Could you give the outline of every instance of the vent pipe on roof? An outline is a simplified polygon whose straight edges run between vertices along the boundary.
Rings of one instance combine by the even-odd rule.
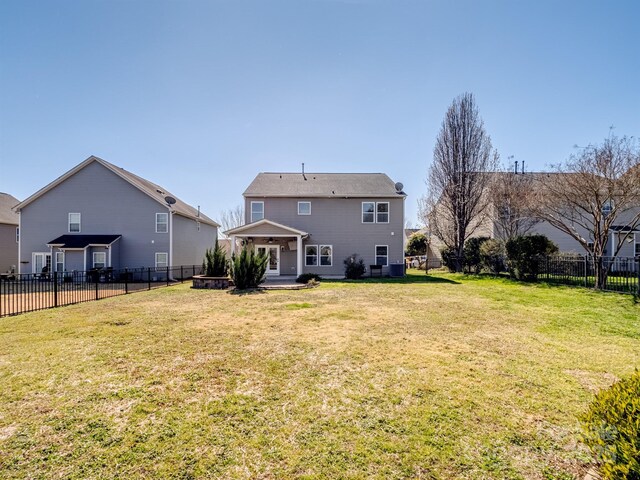
[[[197,217],[200,217],[200,205],[198,205],[197,210]]]
[[[524,176],[525,172],[525,162],[523,159],[522,164],[522,173]]]
[[[305,175],[304,166],[304,162],[302,162],[302,175],[305,181],[307,180],[306,176]]]
[[[515,164],[515,174],[518,174],[518,163],[519,163],[516,159]]]

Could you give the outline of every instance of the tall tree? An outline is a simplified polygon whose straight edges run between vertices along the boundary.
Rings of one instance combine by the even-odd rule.
[[[497,163],[497,153],[493,150],[490,138],[485,129],[472,93],[465,93],[455,99],[447,111],[437,138],[432,162],[427,180],[428,190],[427,199],[428,223],[433,234],[452,250],[456,258],[456,271],[462,271],[464,242],[487,220],[488,213],[489,197],[486,193],[491,181],[490,171],[495,170]]]
[[[505,242],[516,237],[530,233],[534,226],[540,221],[536,216],[534,205],[534,176],[530,174],[518,173],[508,167],[494,175],[489,192],[491,203],[491,215],[496,228],[497,236]]]
[[[222,211],[220,217],[220,223],[222,228],[222,232],[244,225],[244,209],[242,205],[237,205],[236,207],[226,210]]]
[[[611,133],[601,144],[591,145],[582,149],[563,163],[553,166],[554,173],[540,176],[536,192],[537,215],[578,241],[587,253],[594,256],[596,288],[605,288],[611,264],[605,257],[616,257],[624,243],[640,224],[640,145],[632,138],[615,136]]]

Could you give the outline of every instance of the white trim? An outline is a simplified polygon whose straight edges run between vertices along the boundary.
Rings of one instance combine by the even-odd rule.
[[[106,268],[107,266],[107,256],[105,251],[101,251],[97,252],[92,252],[92,268],[97,268],[95,263],[101,263],[104,265],[103,266],[99,268]],[[102,255],[104,260],[100,262],[96,262],[96,256],[99,256],[97,255]]]
[[[65,263],[66,259],[65,252],[63,251],[56,251],[54,257],[55,262],[54,263],[56,272],[60,272],[60,271],[64,272],[65,268]],[[62,255],[62,262],[58,262],[58,255]],[[62,270],[58,270],[58,263],[62,263]]]
[[[364,224],[375,224],[376,216],[376,202],[374,201],[365,201],[361,202],[361,223]],[[374,219],[370,222],[365,222],[364,219],[364,213],[365,215],[364,206],[366,204],[373,204],[373,212],[365,212],[368,214],[372,213]]]
[[[81,213],[79,212],[69,212],[68,215],[68,233],[81,233],[82,230],[81,225]],[[79,217],[78,226],[78,230],[76,231],[72,231],[71,228],[71,215],[78,215]]]
[[[290,234],[252,234],[250,233],[243,236],[256,236],[279,237],[290,237],[298,235],[305,237],[309,235],[308,233],[267,219],[264,219],[228,230],[222,233],[228,236],[234,235],[238,235],[247,230],[264,225],[270,225],[291,232]]]
[[[304,246],[304,265],[307,267],[315,267],[319,266],[319,249],[317,244],[310,244]],[[307,255],[307,248],[311,247],[315,247],[316,251],[315,255]],[[314,264],[308,264],[307,261],[307,257],[313,257],[315,256],[315,259],[316,263]]]
[[[374,260],[376,265],[389,266],[389,246],[387,245],[375,245],[374,250]],[[385,247],[386,249],[386,255],[378,255],[377,252],[377,248],[380,247]],[[384,257],[386,258],[386,262],[385,264],[381,264],[377,262],[378,258],[379,257]]]
[[[155,233],[159,233],[164,234],[169,232],[169,219],[170,213],[168,212],[156,212],[155,215]],[[166,216],[166,223],[164,222],[159,222],[158,220],[160,215]],[[158,226],[161,225],[166,225],[166,231],[159,231]]]
[[[325,244],[323,245],[319,245],[318,250],[318,266],[321,267],[332,267],[333,265],[333,247],[334,246]],[[322,247],[326,247],[330,248],[331,253],[329,257],[330,263],[328,264],[322,264]]]
[[[265,219],[265,202],[263,201],[251,201],[250,204],[250,212],[249,210],[250,223],[254,223],[259,221]],[[254,215],[253,209],[253,205],[255,204],[261,204],[262,206],[262,217],[256,220],[253,219],[253,213]]]
[[[20,235],[20,240],[18,243],[18,264],[17,266],[18,270],[18,274],[22,274],[21,269],[22,262],[21,264],[22,259],[21,254],[21,237]],[[18,227],[20,230],[21,224],[21,212],[18,212],[19,217],[18,222]]]
[[[375,217],[376,223],[384,224],[388,224],[390,221],[390,202],[386,201],[388,202],[376,202],[375,211]],[[382,212],[383,214],[386,213],[387,217],[387,221],[386,222],[382,222],[378,220],[378,216],[380,212],[378,212],[378,206],[382,204],[386,204],[387,206],[387,210],[386,212]]]
[[[297,204],[297,215],[300,215],[307,216],[311,215],[311,201],[298,201]],[[308,213],[302,213],[300,212],[300,208],[301,204],[307,204],[309,205],[309,209]]]
[[[50,264],[50,268],[52,265],[51,260],[52,262],[51,252],[32,252],[32,273],[35,274],[39,274],[43,272],[41,271],[35,271],[36,269],[36,259],[35,261],[36,255],[40,255],[44,256],[43,261],[43,268],[46,264],[46,258],[49,257]],[[51,273],[51,267],[48,272]]]
[[[257,244],[254,248],[257,255],[259,248],[264,248],[267,254],[270,256],[270,250],[274,248],[277,253],[276,256],[276,260],[277,268],[274,270],[270,270],[268,261],[267,266],[266,275],[280,275],[280,245],[276,244]]]
[[[298,235],[296,239],[297,243],[297,250],[296,254],[297,260],[297,274],[298,276],[302,275],[303,271],[303,262],[302,257],[303,259],[302,244],[302,236]]]
[[[155,252],[155,268],[165,268],[169,266],[169,256],[168,252]],[[158,266],[158,255],[166,255],[166,262],[160,262],[163,263],[167,263],[161,267]]]
[[[107,247],[108,257],[108,267],[112,267],[112,249],[109,247]]]
[[[83,271],[87,272],[87,247],[86,247],[82,249],[83,251]]]

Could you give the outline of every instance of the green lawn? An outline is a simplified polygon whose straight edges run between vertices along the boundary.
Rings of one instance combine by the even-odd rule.
[[[223,292],[194,290],[184,285],[57,309],[0,319],[0,478],[400,478],[582,478],[589,458],[580,444],[576,416],[586,408],[594,392],[640,365],[640,306],[630,296],[597,293],[577,288],[519,284],[508,280],[418,273],[401,280],[326,282],[316,289],[235,295]]]

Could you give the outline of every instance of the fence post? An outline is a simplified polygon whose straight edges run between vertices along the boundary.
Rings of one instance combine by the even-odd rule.
[[[636,256],[636,262],[637,282],[637,295],[640,296],[640,256]]]
[[[151,278],[150,267],[147,268],[147,272],[148,290],[152,289],[151,288]]]
[[[184,279],[183,266],[181,265],[180,269],[181,273],[180,280],[181,278],[181,283],[185,282],[184,281]]]
[[[98,300],[99,298],[98,286],[99,282],[99,274],[96,272],[94,276],[95,288],[95,299]]]
[[[588,288],[588,270],[589,272],[588,266],[588,262],[589,256],[587,255],[585,255],[584,262],[584,284],[585,288]]]
[[[170,269],[168,265],[166,268],[166,284],[168,287],[170,283],[169,278],[169,273]]]
[[[125,283],[125,294],[128,294],[128,270],[126,267],[124,271]]]
[[[58,272],[54,271],[53,275],[54,287],[54,307],[58,307]]]

